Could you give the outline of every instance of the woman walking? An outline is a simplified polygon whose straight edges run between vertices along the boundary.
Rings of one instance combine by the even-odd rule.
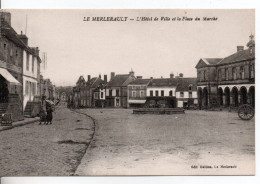
[[[46,119],[47,121],[47,125],[48,123],[52,124],[53,115],[52,117],[53,108],[52,105],[53,107],[53,102],[48,100],[46,100],[46,109],[47,115]]]

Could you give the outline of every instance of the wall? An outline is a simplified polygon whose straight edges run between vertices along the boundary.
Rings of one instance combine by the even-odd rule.
[[[175,88],[175,86],[169,87],[152,87],[148,86],[146,91],[147,97],[150,97],[150,92],[152,89],[154,98],[156,95],[155,91],[158,90],[159,92],[159,98],[161,95],[161,90],[164,90],[164,95],[165,97],[169,96],[169,93],[172,89],[172,96],[175,97],[176,86]]]
[[[179,91],[177,92],[176,93],[176,97],[177,99],[180,98],[189,98],[189,92],[188,91],[184,91],[184,96],[182,97],[180,95],[180,91]],[[197,98],[197,91],[192,91],[192,98]]]

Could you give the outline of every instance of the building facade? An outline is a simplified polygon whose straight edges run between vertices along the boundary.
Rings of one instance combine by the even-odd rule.
[[[11,113],[14,121],[23,119],[23,109],[24,111],[23,102],[23,52],[26,48],[22,41],[18,38],[17,34],[11,26],[11,14],[7,12],[0,12],[0,72],[0,114],[7,113]]]
[[[177,107],[181,107],[189,109],[193,107],[193,108],[197,108],[198,103],[197,90],[197,78],[179,78],[178,81],[177,88],[176,86],[176,91]]]
[[[172,75],[171,73],[170,78],[164,78],[152,79],[149,83],[147,87],[147,97],[146,106],[153,107],[172,108],[173,108],[177,107],[176,92],[177,82],[177,78],[174,78],[173,73]]]
[[[144,107],[146,102],[147,92],[147,87],[149,83],[152,79],[142,79],[142,77],[138,76],[137,75],[137,79],[132,82],[128,85],[128,107]]]
[[[128,104],[127,102],[128,96],[128,84],[135,80],[136,78],[133,71],[130,71],[129,74],[117,75],[115,77],[115,73],[113,71],[111,74],[111,80],[107,83],[106,88],[106,107],[120,107],[127,108]]]
[[[248,48],[246,49],[242,46],[237,46],[237,52],[227,57],[223,58],[201,59],[196,66],[197,70],[197,80],[198,100],[200,107],[205,108],[210,108],[215,106],[228,107],[237,107],[242,104],[249,104],[255,107],[255,42],[253,39],[253,35],[251,35],[250,40],[247,45]]]

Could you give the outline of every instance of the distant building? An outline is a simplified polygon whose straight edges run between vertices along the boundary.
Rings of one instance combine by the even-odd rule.
[[[196,66],[197,72],[197,85],[199,104],[202,108],[209,108],[213,106],[232,107],[236,107],[242,104],[251,104],[253,107],[255,104],[255,42],[253,39],[253,35],[251,35],[250,40],[247,45],[248,48],[244,50],[244,46],[237,46],[237,52],[231,55],[224,58],[200,59]]]
[[[137,79],[132,82],[128,85],[128,107],[144,107],[146,102],[147,92],[147,87],[149,83],[152,79],[142,79],[142,77],[138,76],[137,75]]]
[[[128,104],[127,105],[128,92],[127,88],[128,84],[135,80],[134,72],[130,70],[129,74],[117,75],[115,77],[115,73],[113,71],[111,74],[111,80],[107,83],[106,88],[106,107],[122,107],[127,108]]]
[[[101,76],[99,77],[90,78],[86,83],[86,88],[85,88],[87,96],[87,102],[86,107],[100,107],[101,103],[100,105],[101,101],[99,100],[104,100],[103,98],[105,97],[104,90],[104,86],[103,88],[104,82],[101,78]],[[102,99],[100,98],[101,96],[103,97]]]
[[[196,106],[198,105],[197,90],[197,78],[178,78],[178,83],[176,89],[176,95],[177,103],[177,107],[190,108],[190,107],[195,105]]]
[[[147,106],[154,107],[158,107],[173,108],[177,107],[176,93],[176,89],[178,82],[177,78],[174,78],[173,73],[172,75],[171,73],[170,78],[164,78],[152,79],[149,83],[147,87],[147,103],[146,101]]]

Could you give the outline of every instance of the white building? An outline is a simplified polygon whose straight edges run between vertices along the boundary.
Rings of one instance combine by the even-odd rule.
[[[27,51],[29,50],[24,50],[23,53],[23,108],[25,109],[26,106],[28,102],[30,102],[35,101],[35,97],[37,96],[40,97],[40,85],[39,81],[40,63],[41,61],[38,55],[39,55],[39,51],[37,47],[36,49],[30,48],[31,52]]]

